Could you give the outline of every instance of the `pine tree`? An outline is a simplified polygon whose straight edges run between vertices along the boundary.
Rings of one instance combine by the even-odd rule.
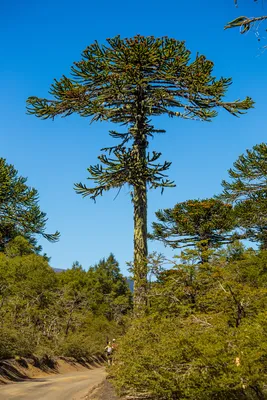
[[[248,150],[237,159],[232,168],[228,171],[231,181],[228,182],[224,180],[222,184],[224,191],[220,197],[235,204],[235,213],[238,221],[238,225],[242,227],[246,230],[246,236],[251,239],[259,242],[262,248],[267,249],[267,145],[264,143],[254,146],[252,150]]]
[[[17,236],[23,236],[31,242],[37,252],[41,250],[41,248],[36,247],[36,239],[34,235],[38,234],[53,242],[59,239],[59,232],[52,234],[47,234],[45,230],[47,219],[45,213],[41,211],[38,202],[38,193],[36,189],[26,186],[27,178],[18,175],[18,172],[13,165],[7,163],[5,159],[0,158],[0,249],[3,250],[6,244]]]
[[[232,232],[235,227],[235,219],[231,204],[226,204],[219,200],[210,198],[212,199],[194,200],[190,200],[176,204],[173,209],[166,209],[157,211],[156,214],[159,222],[152,223],[153,231],[151,238],[161,241],[165,244],[175,248],[194,247],[199,250],[201,262],[207,262],[210,249],[222,246],[223,244],[232,242],[234,239]]]
[[[102,149],[103,153],[99,156],[100,164],[88,168],[90,180],[95,183],[95,187],[88,187],[82,183],[76,184],[76,191],[84,196],[89,196],[94,200],[105,192],[113,188],[120,190],[123,185],[128,184],[133,188],[132,195],[134,210],[134,255],[135,305],[136,311],[143,310],[146,302],[147,278],[147,188],[163,188],[174,186],[173,182],[167,179],[166,172],[169,168],[170,162],[159,163],[160,152],[147,153],[149,140],[156,132],[165,132],[154,127],[151,118],[155,116],[165,115],[192,120],[210,121],[217,114],[216,109],[220,107],[234,115],[241,114],[254,105],[250,97],[242,101],[224,102],[223,98],[232,80],[227,78],[216,79],[212,75],[213,63],[200,54],[191,62],[190,53],[183,42],[168,38],[143,37],[139,35],[129,39],[122,39],[118,36],[107,40],[108,45],[100,45],[97,41],[86,48],[82,55],[82,60],[73,64],[71,79],[64,76],[52,84],[50,92],[53,98],[49,99],[34,97],[28,98],[28,112],[43,119],[54,118],[60,114],[63,118],[75,113],[83,117],[91,117],[91,121],[108,121],[124,126],[125,130],[121,132],[110,131],[110,136],[120,141],[113,147]]]

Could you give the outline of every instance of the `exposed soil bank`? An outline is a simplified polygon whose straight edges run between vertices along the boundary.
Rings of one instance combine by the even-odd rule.
[[[76,360],[71,358],[59,357],[54,359],[46,358],[41,359],[35,358],[25,359],[27,358],[22,358],[6,360],[0,360],[0,385],[12,382],[20,382],[30,380],[36,378],[42,378],[54,374],[67,374],[75,371],[80,372],[102,365],[104,361],[104,358],[100,356],[94,356],[89,359]]]

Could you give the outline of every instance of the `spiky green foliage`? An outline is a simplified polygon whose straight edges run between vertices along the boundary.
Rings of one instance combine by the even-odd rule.
[[[265,192],[256,196],[250,196],[250,198],[241,202],[238,202],[235,206],[235,213],[237,220],[237,222],[243,231],[243,237],[248,239],[253,242],[257,242],[260,248],[267,250],[267,198]]]
[[[216,199],[193,200],[189,200],[181,203],[177,203],[172,209],[157,210],[156,215],[159,222],[152,222],[153,232],[151,238],[162,241],[166,245],[173,247],[171,248],[197,247],[202,255],[202,261],[206,260],[209,249],[221,246],[234,240],[232,232],[235,227],[235,219],[232,206]]]
[[[114,156],[113,160],[105,155],[98,156],[101,163],[100,165],[92,166],[88,168],[88,171],[92,180],[99,185],[92,189],[81,183],[76,185],[76,192],[80,194],[84,197],[89,196],[95,200],[97,196],[102,195],[104,191],[114,188],[120,188],[126,183],[133,186],[145,180],[150,187],[154,189],[160,187],[162,191],[166,187],[172,187],[175,185],[167,179],[164,179],[164,171],[168,170],[171,163],[169,162],[164,162],[164,164],[158,164],[156,163],[161,154],[153,151],[152,155],[148,154],[145,163],[141,163],[137,154],[131,149],[122,148],[117,151],[114,150]]]
[[[18,175],[18,172],[13,165],[7,163],[5,159],[0,158],[0,245],[2,249],[8,241],[20,235],[24,236],[28,239],[32,239],[33,244],[36,245],[35,239],[33,235],[38,234],[53,242],[58,240],[60,235],[59,232],[52,234],[47,234],[45,230],[47,219],[45,213],[41,211],[38,202],[38,193],[36,189],[32,188],[27,185],[27,178]]]
[[[96,42],[86,48],[82,55],[83,59],[72,66],[72,78],[63,77],[52,85],[50,92],[54,99],[50,100],[34,97],[28,98],[28,112],[44,119],[53,118],[58,115],[67,116],[73,113],[77,113],[83,117],[91,117],[95,120],[109,120],[116,123],[129,123],[132,129],[123,135],[125,139],[137,132],[137,115],[143,114],[147,116],[165,114],[187,118],[196,118],[208,120],[216,115],[215,107],[222,107],[236,115],[251,107],[253,103],[249,97],[245,101],[223,102],[223,98],[231,82],[230,78],[221,78],[217,80],[211,75],[214,64],[203,56],[199,56],[190,64],[190,53],[186,48],[184,43],[174,39],[137,36],[129,39],[122,39],[118,35],[112,39],[107,39],[108,45],[100,45]],[[146,133],[153,133],[153,128],[149,125],[144,127]],[[175,107],[181,111],[174,111]]]
[[[128,39],[122,39],[118,36],[107,40],[107,45],[100,45],[97,41],[86,48],[82,55],[82,60],[73,64],[71,79],[64,76],[52,84],[50,92],[52,99],[33,97],[28,98],[28,112],[42,119],[53,118],[59,115],[63,117],[76,113],[83,117],[90,117],[92,121],[108,121],[126,126],[123,132],[110,131],[110,135],[120,142],[113,147],[102,149],[104,153],[99,156],[100,164],[88,167],[89,178],[96,186],[90,187],[81,183],[75,185],[77,193],[96,199],[96,197],[113,188],[120,189],[123,185],[128,184],[133,187],[134,223],[135,304],[145,304],[147,265],[147,189],[172,187],[173,183],[167,178],[166,173],[170,166],[169,162],[159,163],[160,152],[147,153],[149,138],[159,131],[153,126],[151,117],[165,115],[187,119],[195,119],[208,122],[217,115],[217,108],[223,108],[233,115],[240,115],[254,105],[250,98],[225,103],[223,99],[231,82],[231,78],[222,78],[218,80],[212,75],[213,63],[201,55],[191,61],[190,54],[184,43],[167,37],[161,38],[138,36]]]
[[[246,230],[246,235],[251,239],[257,241],[265,248],[267,248],[267,185],[266,181],[267,177],[267,146],[264,142],[255,146],[250,150],[240,156],[229,171],[229,176],[232,180],[222,182],[223,189],[222,198],[235,204],[235,211],[237,218],[238,225],[242,227]]]
[[[232,201],[244,200],[251,196],[264,194],[267,190],[266,175],[267,177],[267,147],[266,142],[253,146],[252,150],[246,150],[246,153],[238,157],[237,161],[233,163],[233,168],[229,169],[229,176],[231,179],[230,183],[224,180],[222,183],[223,191],[222,197]]]
[[[120,144],[108,150],[114,152],[115,160],[104,155],[99,157],[102,164],[89,168],[90,177],[99,185],[91,189],[82,184],[76,185],[77,191],[85,196],[89,195],[94,199],[106,190],[119,187],[126,183],[137,185],[145,176],[145,181],[155,187],[168,185],[168,181],[162,180],[162,174],[171,164],[154,165],[161,153],[153,152],[152,156],[147,156],[146,162],[136,159],[134,150],[123,147],[132,139],[145,140],[157,131],[148,119],[152,116],[166,114],[170,116],[191,119],[209,120],[217,115],[216,108],[221,106],[234,115],[240,114],[252,106],[253,102],[249,97],[243,101],[223,102],[223,98],[231,82],[229,78],[216,79],[212,75],[213,63],[200,55],[190,64],[190,53],[186,48],[184,43],[173,39],[136,36],[131,39],[123,40],[118,36],[112,39],[107,39],[108,45],[100,45],[96,42],[87,48],[82,54],[83,59],[72,66],[72,78],[63,77],[52,85],[50,92],[54,99],[50,100],[34,97],[28,98],[28,112],[44,119],[53,118],[58,115],[65,117],[77,112],[81,117],[92,117],[92,121],[103,120],[129,125],[126,133],[109,132],[111,136],[121,140]]]

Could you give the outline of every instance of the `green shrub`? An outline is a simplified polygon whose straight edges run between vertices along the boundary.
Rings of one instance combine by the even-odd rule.
[[[136,321],[120,342],[113,371],[115,378],[114,382],[120,393],[143,394],[149,394],[153,399],[192,400],[206,400],[263,399],[262,388],[266,378],[267,362],[266,358],[267,350],[267,323],[263,314],[253,321],[246,322],[239,328],[232,328],[227,325],[227,318],[221,315],[214,316],[198,315],[184,320],[163,318],[155,320],[151,317]]]
[[[72,332],[66,337],[61,340],[61,344],[59,350],[59,354],[69,357],[73,357],[77,359],[83,358],[87,358],[98,353],[99,354],[103,354],[104,350],[107,340],[112,340],[112,338],[116,338],[122,334],[123,328],[118,326],[115,322],[108,321],[105,317],[92,317],[87,320],[87,326],[80,331]]]
[[[0,359],[4,359],[11,358],[16,356],[27,357],[32,354],[33,354],[36,348],[36,344],[31,331],[29,330],[23,330],[22,332],[18,332],[18,331],[9,327],[0,328]]]
[[[73,268],[57,275],[42,256],[27,253],[27,241],[19,239],[9,243],[7,254],[0,253],[0,359],[18,356],[35,356],[40,360],[51,359],[55,356],[70,356],[78,358],[88,357],[97,353],[103,353],[107,339],[117,338],[123,331],[125,315],[131,306],[131,295],[125,279],[119,272],[118,264],[112,254],[107,260],[103,260],[87,272],[83,270],[81,266],[75,264]],[[25,246],[23,252],[28,254],[20,256],[16,254],[15,249],[18,244]]]

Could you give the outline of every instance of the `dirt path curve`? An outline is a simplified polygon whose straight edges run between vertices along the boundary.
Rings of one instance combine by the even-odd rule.
[[[38,378],[23,382],[17,383],[7,384],[3,386],[0,386],[0,400],[79,400],[85,397],[90,389],[99,384],[103,381],[106,375],[105,368],[101,367],[81,372],[74,372],[62,375],[51,376],[46,378]]]

